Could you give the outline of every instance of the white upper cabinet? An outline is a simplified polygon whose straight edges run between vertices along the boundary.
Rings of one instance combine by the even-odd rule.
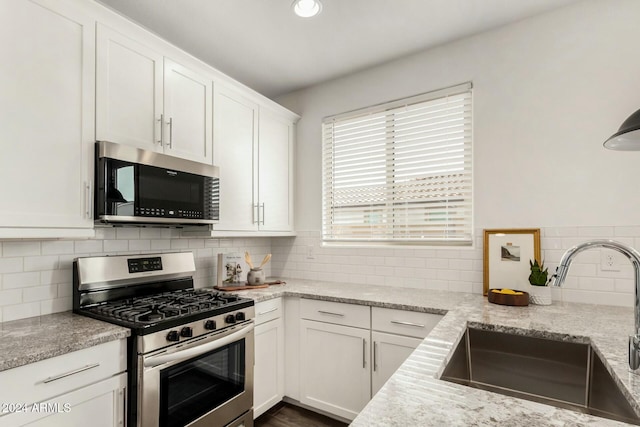
[[[0,58],[0,115],[3,119],[0,128],[1,153],[0,161],[0,238],[53,237],[77,237],[93,235],[92,205],[94,110],[95,21],[63,1],[23,1],[1,0],[0,6]]]
[[[214,226],[214,230],[242,231],[279,232],[293,232],[293,154],[294,118],[278,114],[256,103],[234,90],[221,85],[216,85],[214,99],[214,163],[220,167],[220,183],[221,189],[220,222]]]
[[[154,49],[103,25],[98,25],[97,35],[96,110],[96,139],[130,145],[212,165],[213,152],[212,141],[212,79],[205,72],[184,66]]]
[[[257,205],[254,201],[254,191],[257,187],[257,177],[254,173],[254,154],[257,147],[258,128],[257,123],[258,105],[252,102],[235,92],[220,85],[216,85],[214,99],[215,108],[214,119],[214,163],[220,167],[220,220],[214,229],[223,230],[254,231],[258,229],[258,212]]]
[[[168,131],[165,137],[165,152],[171,155],[212,165],[213,152],[212,148],[212,80],[206,76],[166,58],[164,64],[164,92],[165,126],[168,125]]]
[[[100,24],[97,28],[96,93],[96,131],[97,139],[125,144],[148,150],[162,151],[161,128],[161,119],[163,112],[163,55]]]
[[[264,108],[260,108],[259,132],[258,175],[258,198],[260,210],[260,229],[268,231],[293,231],[293,137],[294,127],[292,122],[277,115]]]

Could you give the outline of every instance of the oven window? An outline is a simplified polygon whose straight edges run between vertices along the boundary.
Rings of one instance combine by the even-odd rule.
[[[160,374],[160,427],[181,427],[197,419],[245,391],[245,341],[244,339],[163,370]]]

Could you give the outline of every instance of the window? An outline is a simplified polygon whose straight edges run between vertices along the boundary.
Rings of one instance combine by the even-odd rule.
[[[472,245],[472,142],[471,119],[472,92],[470,83],[418,96],[328,118],[323,121],[323,241],[328,242],[381,242],[401,244],[450,245]]]

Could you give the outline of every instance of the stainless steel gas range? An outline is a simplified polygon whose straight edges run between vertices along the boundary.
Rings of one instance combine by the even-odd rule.
[[[193,281],[195,265],[192,253],[164,253],[144,255],[91,257],[74,260],[74,312],[108,322],[131,328],[132,334],[128,342],[128,425],[142,427],[168,427],[197,426],[220,427],[253,426],[254,304],[252,300],[229,294],[194,288]]]

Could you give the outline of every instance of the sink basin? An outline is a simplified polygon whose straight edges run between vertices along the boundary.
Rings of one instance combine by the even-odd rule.
[[[561,341],[472,328],[468,328],[445,369],[441,379],[471,387],[551,405],[619,421],[640,425],[640,419],[590,344]]]

